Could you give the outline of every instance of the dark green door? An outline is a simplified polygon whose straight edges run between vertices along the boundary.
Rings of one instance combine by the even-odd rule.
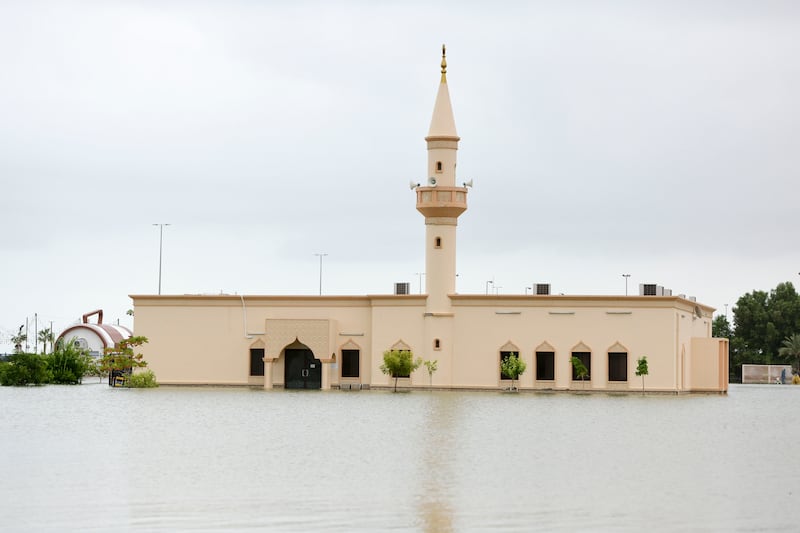
[[[307,349],[285,349],[285,372],[284,376],[286,389],[321,389],[321,373],[322,365],[320,361],[314,358],[312,351]]]

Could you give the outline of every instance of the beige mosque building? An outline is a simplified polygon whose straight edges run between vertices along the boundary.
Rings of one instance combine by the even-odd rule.
[[[643,384],[648,391],[672,392],[727,392],[728,383],[728,339],[711,338],[713,308],[655,286],[644,286],[636,296],[551,295],[546,285],[530,295],[455,294],[457,220],[467,209],[468,183],[457,183],[456,164],[459,141],[450,100],[443,47],[441,78],[426,142],[428,156],[426,184],[411,184],[416,194],[416,207],[425,221],[425,295],[402,294],[347,296],[189,295],[133,295],[135,318],[134,333],[150,340],[141,350],[161,384],[254,386],[263,388],[336,389],[386,388],[394,381],[379,370],[386,350],[411,350],[416,357],[439,362],[431,381],[424,366],[399,380],[401,386],[419,388],[500,390],[512,384],[499,370],[502,359],[515,353],[528,364],[517,384],[521,390],[641,391],[642,380],[634,375],[638,359],[646,354],[650,371]],[[589,370],[589,376],[580,381],[569,360],[577,356]],[[395,293],[409,292],[400,284]]]

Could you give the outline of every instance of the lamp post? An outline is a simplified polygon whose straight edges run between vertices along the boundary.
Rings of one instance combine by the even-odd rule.
[[[425,274],[424,272],[419,272],[414,274],[418,276],[419,294],[422,294],[422,290],[421,283],[422,277],[426,275]]]
[[[630,274],[622,274],[622,278],[623,276],[625,280],[625,294],[627,297],[628,293],[628,278],[632,275]]]
[[[328,255],[327,253],[315,253],[314,255],[319,257],[319,295],[322,295],[322,277],[323,257],[324,257]]]
[[[499,295],[499,290],[503,288],[504,287],[500,286],[494,285],[495,293],[497,295]]]
[[[163,238],[163,227],[171,225],[167,223],[154,223],[153,226],[159,226],[159,263],[158,288],[158,294],[161,295],[162,264]]]
[[[728,305],[730,305],[726,303],[727,304],[724,304],[725,310],[725,314],[726,322],[728,319]]]
[[[525,295],[527,295],[529,290],[532,290],[532,287],[530,287],[526,286],[525,289]]]
[[[489,285],[495,283],[491,280],[487,280],[486,283],[486,290],[485,294],[488,295],[489,293]]]

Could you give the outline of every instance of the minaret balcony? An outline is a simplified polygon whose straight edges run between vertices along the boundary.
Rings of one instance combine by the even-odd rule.
[[[416,209],[427,218],[456,218],[467,209],[467,187],[462,187],[437,186],[435,187],[416,187],[417,199]]]

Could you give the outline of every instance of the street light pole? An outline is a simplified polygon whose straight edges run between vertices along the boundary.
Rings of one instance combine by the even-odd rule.
[[[489,289],[489,285],[495,283],[491,280],[487,280],[486,283],[486,295],[490,294],[489,293],[488,291]]]
[[[419,294],[422,294],[421,281],[422,277],[426,275],[425,274],[424,272],[419,272],[414,274],[418,276],[419,292]]]
[[[527,287],[526,285],[525,290],[525,295],[527,295],[529,290],[532,290],[532,287]]]
[[[625,280],[625,294],[627,297],[628,293],[628,278],[632,275],[630,274],[622,274],[622,278],[623,276]]]
[[[319,257],[319,263],[320,261],[319,270],[319,295],[322,295],[322,275],[323,261],[323,257],[327,256],[329,254],[325,253],[315,253],[314,255]]]
[[[158,287],[158,294],[161,295],[162,266],[163,237],[163,227],[171,225],[167,223],[154,223],[153,226],[159,226],[159,230],[160,235],[159,240],[159,264]]]

